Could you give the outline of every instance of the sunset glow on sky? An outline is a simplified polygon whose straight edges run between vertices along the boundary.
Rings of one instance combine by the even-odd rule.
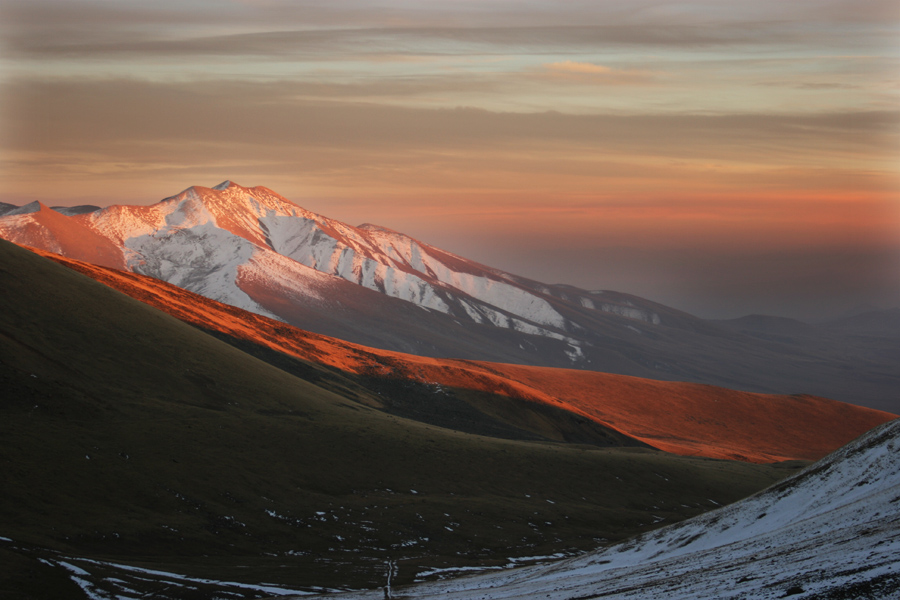
[[[0,0],[0,201],[19,204],[38,199],[50,205],[150,204],[192,185],[212,186],[227,178],[245,186],[264,185],[313,211],[354,224],[375,222],[489,265],[542,281],[634,293],[706,317],[732,317],[757,312],[807,318],[832,316],[859,305],[900,306],[900,4],[894,0],[670,1],[432,0],[156,0]]]

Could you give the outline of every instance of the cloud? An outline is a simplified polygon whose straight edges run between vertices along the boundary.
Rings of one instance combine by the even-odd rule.
[[[475,54],[493,54],[509,52],[559,52],[586,51],[618,44],[687,45],[736,42],[736,37],[713,39],[704,31],[677,30],[647,27],[541,27],[456,29],[444,27],[427,28],[415,27],[400,28],[308,29],[285,30],[285,26],[267,30],[222,34],[204,32],[150,29],[138,20],[134,31],[124,26],[118,32],[93,28],[94,23],[84,23],[84,28],[74,28],[69,24],[62,33],[57,27],[34,31],[14,30],[6,34],[6,47],[15,56],[69,59],[94,57],[125,58],[138,55],[142,58],[176,56],[186,57],[225,56],[314,58],[319,61],[347,60],[362,56],[390,54],[457,56]]]
[[[861,163],[893,156],[900,131],[900,111],[843,111],[827,113],[699,115],[693,114],[572,115],[555,112],[513,113],[473,109],[426,109],[355,102],[361,96],[392,93],[390,81],[375,81],[369,86],[313,84],[291,81],[258,83],[226,80],[162,83],[123,79],[65,80],[48,81],[20,79],[6,81],[5,90],[6,144],[25,149],[128,143],[231,142],[248,145],[425,148],[519,147],[523,144],[547,144],[554,151],[605,153],[725,164],[739,162],[783,167],[828,167],[845,162]],[[456,79],[411,82],[411,92],[447,89],[459,83]],[[317,96],[327,96],[328,102],[315,100]]]
[[[734,198],[743,194],[758,197],[896,197],[900,187],[896,158],[900,111],[815,114],[684,115],[680,114],[609,115],[569,115],[551,112],[520,114],[471,109],[429,109],[382,105],[360,100],[358,94],[377,90],[333,88],[311,90],[329,96],[318,100],[306,84],[293,82],[259,83],[228,81],[157,83],[129,80],[52,81],[14,80],[6,83],[0,194],[77,187],[138,180],[169,188],[175,180],[189,185],[217,177],[241,180],[240,174],[279,190],[313,189],[320,196],[411,197],[448,198],[450,194],[509,196],[615,198]]]
[[[585,74],[608,74],[614,71],[608,67],[591,63],[578,62],[567,60],[567,61],[551,63],[544,65],[547,69],[561,72]]]
[[[650,71],[638,69],[619,69],[587,62],[580,62],[568,60],[564,61],[544,64],[542,72],[535,73],[538,79],[544,78],[559,82],[563,81],[588,84],[621,85],[647,84],[653,82],[656,75]]]
[[[860,89],[859,85],[848,84],[844,83],[814,82],[805,82],[801,83],[795,84],[799,89],[814,90],[829,90],[838,89],[845,90]]]
[[[577,2],[460,2],[448,3],[347,1],[322,3],[315,0],[229,3],[210,0],[139,2],[100,2],[93,0],[4,0],[0,25],[7,51],[13,56],[70,58],[143,56],[287,56],[321,52],[335,56],[375,54],[464,54],[470,52],[498,53],[587,51],[624,46],[692,50],[753,45],[817,45],[828,48],[877,43],[892,44],[899,15],[892,15],[887,2],[854,3],[819,0],[800,2],[759,2],[751,10],[722,0],[685,4],[647,1]]]

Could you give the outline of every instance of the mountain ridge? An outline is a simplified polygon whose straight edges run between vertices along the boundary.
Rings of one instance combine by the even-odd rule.
[[[218,301],[284,321],[301,328],[373,347],[440,358],[467,358],[497,362],[583,369],[671,381],[690,381],[761,393],[808,393],[895,412],[900,409],[894,392],[900,384],[900,337],[882,337],[875,345],[841,329],[819,327],[805,332],[784,330],[768,333],[703,320],[645,299],[613,291],[588,291],[566,285],[548,285],[488,267],[381,226],[354,227],[311,212],[262,186],[246,188],[229,181],[210,188],[195,185],[154,205],[138,207],[116,205],[70,217],[48,209],[33,214],[0,216],[0,237],[81,260],[156,277]]]
[[[39,251],[36,252],[197,326],[350,374],[366,377],[366,385],[382,387],[390,380],[414,384],[426,402],[437,406],[451,388],[505,396],[519,402],[518,409],[527,412],[535,404],[567,410],[577,418],[587,420],[655,447],[679,454],[764,462],[798,459],[816,459],[868,429],[895,416],[807,395],[777,396],[745,393],[696,384],[645,380],[613,374],[415,356],[369,348],[296,329],[260,315],[246,313],[145,276],[123,273]],[[488,414],[497,409],[496,401],[484,407]]]

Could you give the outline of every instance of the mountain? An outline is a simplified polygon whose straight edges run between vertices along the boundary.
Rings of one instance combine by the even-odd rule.
[[[768,337],[772,339],[788,340],[800,336],[815,336],[819,329],[814,325],[809,324],[796,319],[766,315],[753,314],[734,319],[714,321],[724,327],[750,335],[761,337]]]
[[[900,306],[891,309],[870,311],[839,319],[826,322],[824,326],[831,329],[861,335],[884,337],[900,337]]]
[[[400,583],[435,568],[506,564],[509,558],[572,553],[682,519],[753,493],[795,471],[797,464],[763,465],[666,454],[637,445],[606,446],[474,435],[397,416],[367,404],[402,393],[403,386],[364,388],[364,382],[307,362],[307,378],[273,366],[205,332],[89,278],[7,242],[0,243],[0,467],[0,596],[7,598],[78,598],[78,585],[89,598],[138,597],[173,598],[258,597],[279,592],[379,586],[386,561],[398,561]],[[122,272],[139,286],[153,280]]]
[[[637,306],[626,296],[587,292],[562,286],[547,286],[474,263],[390,230],[370,224],[355,227],[309,212],[264,187],[245,188],[227,181],[213,188],[194,187],[150,207],[114,206],[60,220],[55,211],[35,202],[9,214],[0,227],[5,239],[103,265],[150,275],[231,305],[302,324],[314,309],[319,320],[323,307],[368,312],[403,313],[398,317],[409,324],[410,305],[469,324],[479,324],[556,340],[568,362],[584,361],[580,340],[567,335],[580,329],[577,323],[564,315],[563,304],[624,316],[632,320],[658,324],[661,317],[652,306]],[[96,247],[108,248],[111,242],[120,252],[98,254]],[[404,304],[385,302],[384,297],[403,300]]]
[[[567,561],[418,586],[394,588],[398,598],[429,598],[503,600],[543,598],[548,600],[640,598],[647,600],[717,600],[723,598],[769,599],[789,597],[825,599],[864,598],[897,598],[900,594],[900,484],[900,420],[895,420],[870,432],[793,477],[740,502]],[[381,591],[328,597],[346,600],[382,598]]]
[[[420,357],[369,348],[293,328],[274,320],[216,302],[158,280],[37,251],[42,255],[209,332],[273,364],[309,377],[311,372],[287,357],[324,367],[345,391],[355,381],[357,395],[368,405],[441,426],[477,433],[523,436],[600,445],[636,445],[641,442],[673,453],[760,462],[819,458],[895,415],[812,396],[776,396],[734,391],[705,385],[656,381],[595,372]],[[320,370],[314,374],[321,386],[328,377]],[[388,392],[373,398],[372,390]]]
[[[569,286],[544,284],[482,265],[374,224],[354,227],[304,209],[264,187],[247,188],[227,181],[213,188],[193,187],[151,206],[112,206],[68,217],[37,202],[0,216],[0,237],[92,263],[152,276],[202,295],[318,333],[377,348],[440,358],[458,358],[599,371],[670,381],[689,381],[765,393],[808,393],[890,411],[900,411],[895,392],[900,385],[900,336],[880,339],[877,345],[834,328],[764,332],[734,324],[710,322],[638,297],[610,291],[588,291]]]
[[[25,214],[39,211],[42,207],[41,202],[33,203],[23,206],[19,206],[7,203],[0,202],[0,216],[8,214]],[[55,206],[50,208],[61,214],[68,216],[93,212],[101,209],[99,206],[89,205],[68,206]]]

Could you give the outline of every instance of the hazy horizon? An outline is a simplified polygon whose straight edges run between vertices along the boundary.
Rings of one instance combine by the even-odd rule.
[[[864,306],[891,308],[900,304],[900,7],[894,1],[702,2],[461,1],[456,3],[350,0],[331,2],[264,0],[111,1],[95,0],[0,0],[0,201],[18,204],[39,200],[49,205],[150,204],[192,185],[214,186],[226,178],[249,187],[263,184],[309,210],[353,224],[376,223],[485,264],[544,282],[632,293],[706,318],[728,318],[758,313],[816,320]]]

